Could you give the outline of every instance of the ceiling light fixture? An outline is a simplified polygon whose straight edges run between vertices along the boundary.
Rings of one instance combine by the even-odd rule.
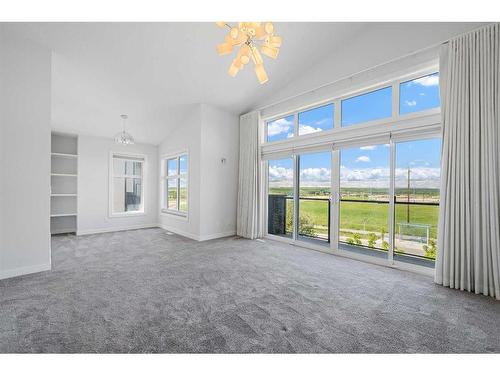
[[[246,65],[252,60],[255,66],[254,69],[260,83],[263,84],[268,81],[268,77],[263,65],[263,59],[261,53],[276,60],[282,42],[282,38],[274,34],[274,25],[270,22],[239,22],[237,26],[232,26],[225,22],[215,22],[221,28],[227,27],[229,31],[225,38],[225,41],[217,46],[217,51],[219,55],[223,55],[230,54],[234,48],[239,47],[238,53],[229,68],[228,74],[233,77]]]
[[[135,143],[133,138],[130,134],[125,131],[125,124],[128,117],[128,116],[124,114],[120,116],[122,118],[123,126],[123,131],[116,134],[114,138],[116,143],[127,145],[130,145]]]

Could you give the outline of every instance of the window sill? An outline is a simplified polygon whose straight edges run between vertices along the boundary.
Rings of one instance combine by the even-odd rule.
[[[140,216],[144,216],[147,214],[143,211],[137,211],[133,212],[115,213],[110,214],[109,216],[110,218],[129,217]]]
[[[164,209],[162,209],[161,212],[161,214],[165,216],[167,215],[178,219],[185,220],[187,221],[188,219],[188,214],[182,212]]]

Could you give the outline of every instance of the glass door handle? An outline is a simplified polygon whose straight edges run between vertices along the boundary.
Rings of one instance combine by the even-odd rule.
[[[332,204],[337,203],[339,203],[341,198],[341,194],[337,192],[336,192],[332,194]]]

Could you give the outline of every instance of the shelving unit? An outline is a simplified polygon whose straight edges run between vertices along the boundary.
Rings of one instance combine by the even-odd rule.
[[[77,144],[78,140],[77,136],[63,133],[53,132],[51,141],[51,212],[50,216],[51,224],[51,234],[76,233],[77,227],[77,188],[78,166],[78,149]]]

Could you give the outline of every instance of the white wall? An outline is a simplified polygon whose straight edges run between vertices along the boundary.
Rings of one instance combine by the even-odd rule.
[[[0,122],[1,126],[0,149],[0,165],[1,171],[0,200],[0,279],[50,269],[51,258],[50,244],[50,146],[51,54],[49,50],[25,40],[6,34],[0,24]]]
[[[99,137],[80,135],[78,139],[78,235],[84,234],[156,226],[158,222],[158,165],[157,161],[158,146],[144,144],[124,145],[117,144],[111,139]],[[145,214],[123,217],[109,217],[109,160],[111,151],[125,153],[144,154],[147,158],[145,174]]]
[[[238,170],[239,128],[238,116],[226,112],[206,104],[198,104],[193,106],[192,110],[180,118],[173,119],[178,125],[176,130],[169,134],[159,147],[160,158],[187,150],[189,154],[189,211],[187,219],[182,217],[160,212],[160,222],[162,227],[173,232],[198,240],[204,240],[226,236],[233,235],[236,229],[236,209]],[[221,158],[226,158],[226,164],[221,164]]]
[[[202,185],[200,190],[201,198],[200,238],[207,239],[232,235],[236,234],[236,218],[238,175],[239,137],[239,116],[224,111],[206,104],[202,104],[201,143],[201,177]],[[222,157],[226,159],[225,163],[221,162]]]
[[[189,214],[187,218],[161,212],[160,208],[158,205],[159,221],[163,228],[194,239],[199,239],[200,229],[200,182],[201,168],[200,164],[201,152],[201,145],[200,141],[201,135],[201,109],[199,105],[193,105],[193,109],[179,118],[169,119],[178,125],[166,138],[159,146],[159,166],[163,157],[181,152],[188,151],[189,155],[188,164],[188,174],[189,178],[188,185],[188,210]],[[159,196],[163,193],[159,190]]]

